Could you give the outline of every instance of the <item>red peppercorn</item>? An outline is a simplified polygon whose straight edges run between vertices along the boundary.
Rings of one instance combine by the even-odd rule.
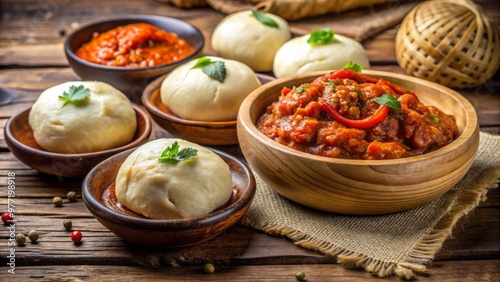
[[[82,242],[81,241],[82,237],[82,233],[79,231],[73,231],[70,236],[71,240],[76,243]]]
[[[13,217],[11,213],[7,212],[6,212],[2,214],[1,218],[4,224],[6,224],[13,220]]]

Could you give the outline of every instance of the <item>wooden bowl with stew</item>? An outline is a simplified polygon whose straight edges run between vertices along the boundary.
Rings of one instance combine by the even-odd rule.
[[[177,66],[198,56],[204,46],[204,37],[200,30],[186,21],[171,17],[150,15],[132,15],[105,19],[85,24],[68,35],[64,44],[65,53],[70,66],[82,80],[94,80],[106,82],[123,92],[134,102],[139,103],[144,88],[156,78],[170,71]],[[98,50],[100,43],[96,41],[105,42],[105,48]],[[109,32],[115,32],[117,28],[124,29],[116,34],[105,34]],[[112,42],[123,42],[123,45],[117,44],[113,45]],[[128,40],[115,40],[127,36]],[[79,50],[85,44],[85,49]],[[94,39],[95,44],[89,42]],[[104,38],[97,37],[102,34]],[[170,46],[180,46],[174,48]]]
[[[120,237],[136,244],[154,247],[175,248],[196,245],[216,237],[228,228],[238,222],[249,208],[255,194],[256,188],[254,176],[247,165],[233,156],[220,151],[214,150],[228,165],[231,173],[233,184],[233,192],[230,199],[226,204],[205,216],[166,220],[150,219],[129,210],[118,202],[114,189],[115,180],[119,169],[124,161],[133,151],[133,149],[116,155],[104,161],[95,167],[87,176],[83,182],[82,189],[82,195],[86,205],[89,210],[101,224]]]
[[[68,177],[81,178],[85,177],[87,173],[102,161],[113,155],[135,147],[139,146],[148,141],[152,128],[152,123],[147,112],[138,105],[132,104],[133,108],[135,112],[137,121],[137,128],[132,141],[122,146],[115,148],[96,152],[67,154],[50,152],[42,149],[36,142],[33,136],[33,132],[28,122],[30,108],[21,111],[13,115],[7,122],[4,129],[5,140],[10,151],[22,162],[28,166],[36,170],[44,173],[61,177]]]
[[[341,92],[336,92],[347,80],[331,80],[330,90],[319,89],[324,93],[329,93],[316,105],[301,104],[300,116],[295,116],[295,126],[288,117],[279,119],[278,131],[268,123],[259,120],[268,106],[277,101],[284,87],[292,89],[287,95],[299,97],[306,101],[304,94],[313,86],[300,86],[322,76],[326,72],[315,72],[280,78],[257,89],[245,99],[239,110],[237,129],[240,147],[249,164],[268,186],[285,198],[315,209],[342,214],[363,215],[385,214],[407,210],[432,201],[448,191],[464,176],[473,163],[479,143],[479,129],[475,110],[468,100],[453,90],[418,78],[386,72],[367,70],[363,74],[378,79],[382,79],[416,94],[420,102],[428,106],[435,106],[445,113],[440,118],[430,115],[420,117],[408,109],[400,109],[401,119],[395,117],[395,111],[391,107],[386,115],[394,115],[390,118],[379,112],[360,117],[355,126],[362,124],[370,127],[363,129],[351,129],[334,118],[323,108],[325,103],[330,104],[347,119],[354,119],[355,109],[340,110],[339,101],[347,105],[352,102],[356,104],[355,96],[369,96],[354,85],[342,88],[349,96],[339,96]],[[423,143],[431,135],[442,136],[434,130],[448,121],[447,115],[453,115],[456,121],[455,139],[446,145],[436,146],[421,155],[411,145]],[[393,131],[397,134],[392,138],[402,141],[384,145],[377,142],[367,147],[367,142],[356,140],[356,134],[369,136],[371,141]],[[317,128],[315,120],[306,118],[308,112],[322,120]],[[405,150],[409,153],[399,158],[383,159],[388,156],[394,157]],[[375,104],[370,96],[369,101],[374,111],[382,106]],[[431,124],[434,128],[425,134],[424,124]],[[413,97],[405,96],[406,101],[414,101],[413,108],[418,105]],[[403,134],[408,135],[410,140],[401,140]],[[257,126],[267,130],[265,135]],[[348,138],[339,138],[348,133]],[[383,117],[377,121],[377,116]],[[317,155],[309,152],[324,154]]]
[[[184,119],[175,115],[162,103],[160,91],[161,84],[167,75],[163,75],[147,86],[142,97],[142,103],[150,114],[154,121],[156,122],[164,129],[175,136],[192,142],[207,145],[233,145],[238,144],[238,138],[236,132],[236,120],[224,121],[201,121]],[[262,74],[256,74],[261,83],[264,84],[273,80],[276,78]]]

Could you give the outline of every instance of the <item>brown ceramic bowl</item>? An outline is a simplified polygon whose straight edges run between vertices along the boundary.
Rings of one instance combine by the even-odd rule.
[[[281,89],[285,86],[289,88],[312,81],[326,72],[307,73],[278,79],[263,86],[251,93],[241,105],[238,116],[238,136],[241,149],[247,161],[259,176],[273,189],[284,197],[301,204],[317,209],[336,213],[361,215],[382,214],[401,211],[422,205],[440,196],[452,188],[465,174],[473,163],[479,143],[479,126],[474,108],[466,99],[456,92],[440,85],[409,76],[379,71],[362,71],[370,76],[383,78],[416,93],[423,104],[436,106],[446,112],[455,116],[460,132],[459,137],[451,143],[433,152],[413,157],[389,160],[361,160],[330,158],[315,155],[292,149],[276,142],[267,137],[256,128],[255,123],[264,112],[266,107],[278,99]]]
[[[208,145],[231,145],[238,144],[238,140],[236,130],[236,120],[212,122],[206,121],[186,120],[175,115],[161,102],[160,87],[162,82],[167,75],[163,75],[148,85],[144,91],[141,101],[152,117],[161,127],[177,137],[196,143]],[[276,78],[266,75],[256,74],[262,84],[268,83]]]
[[[144,88],[152,81],[159,76],[167,73],[177,66],[186,62],[196,57],[202,50],[204,46],[204,38],[199,29],[189,23],[179,19],[164,16],[146,15],[134,15],[132,16],[121,16],[117,18],[108,18],[90,23],[82,26],[67,36],[64,44],[64,48],[69,64],[78,76],[85,80],[94,80],[106,82],[112,85],[124,93],[134,102],[139,103]],[[85,43],[90,41],[94,32],[104,32],[114,28],[133,23],[148,23],[166,31],[175,33],[181,38],[185,40],[195,49],[193,53],[185,58],[175,62],[152,67],[136,68],[107,66],[89,62],[76,56],[74,52]]]
[[[171,248],[190,246],[201,243],[215,237],[222,232],[239,221],[248,209],[253,199],[256,189],[254,177],[249,168],[241,161],[226,153],[214,150],[228,165],[230,169],[234,186],[231,198],[224,206],[205,216],[171,220],[155,220],[146,218],[131,211],[120,205],[114,193],[114,185],[117,173],[122,163],[134,150],[128,150],[112,157],[102,162],[91,171],[85,179],[82,186],[82,195],[87,207],[101,224],[120,237],[128,241],[147,246]]]
[[[34,139],[32,130],[28,123],[30,107],[12,116],[7,122],[4,129],[4,134],[6,142],[11,152],[22,162],[32,168],[41,172],[61,177],[83,177],[96,165],[107,158],[115,154],[140,145],[146,142],[151,134],[152,126],[150,118],[147,112],[137,105],[133,104],[137,120],[137,128],[133,141],[123,146],[103,151],[89,153],[73,154],[54,153],[43,150]]]

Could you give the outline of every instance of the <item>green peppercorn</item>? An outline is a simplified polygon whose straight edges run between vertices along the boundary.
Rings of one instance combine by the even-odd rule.
[[[67,197],[70,202],[76,202],[76,192],[72,191],[71,191],[67,193]]]
[[[26,237],[25,235],[20,233],[15,236],[16,244],[17,242],[18,246],[23,246],[26,241]]]
[[[208,274],[214,273],[215,269],[214,265],[210,263],[206,263],[208,264],[205,264],[204,268],[204,272]]]
[[[32,243],[34,243],[38,240],[39,236],[39,233],[35,230],[31,230],[28,234],[28,238],[30,239]]]
[[[72,226],[72,221],[70,220],[65,220],[64,222],[63,220],[63,225],[66,230],[71,230]]]
[[[61,207],[63,203],[63,202],[61,197],[56,196],[56,197],[53,198],[52,203],[57,207]]]
[[[299,281],[303,281],[305,278],[305,273],[303,272],[297,272],[295,275],[296,280]]]

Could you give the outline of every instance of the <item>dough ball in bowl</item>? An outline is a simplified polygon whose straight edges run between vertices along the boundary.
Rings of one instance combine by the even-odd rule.
[[[139,147],[124,161],[119,170],[116,179],[116,194],[118,201],[129,209],[137,213],[153,219],[171,219],[202,216],[206,215],[224,204],[230,199],[233,187],[231,174],[228,166],[224,160],[215,153],[199,145],[180,139],[168,138],[162,138],[147,143]],[[171,149],[177,146],[180,155],[183,149],[189,150],[193,149],[197,150],[196,155],[193,159],[178,161],[162,161],[158,159],[167,148]]]
[[[362,45],[358,42],[348,37],[336,34],[331,39],[326,42],[322,41],[316,41],[321,43],[314,43],[314,39],[308,42],[315,32],[320,33],[329,31],[323,30],[319,30],[310,34],[294,38],[286,43],[278,50],[274,59],[273,68],[273,72],[277,78],[285,76],[315,71],[341,69],[350,61],[355,62],[365,68],[369,68],[369,60]]]
[[[250,10],[246,10],[228,15],[216,27],[212,35],[212,48],[218,55],[222,57],[239,61],[251,67],[254,71],[265,72],[272,70],[274,57],[279,48],[287,41],[291,38],[291,35],[288,24],[285,20],[273,14],[257,12],[260,15],[270,18],[277,26],[267,25],[260,21]]]
[[[131,103],[123,93],[106,83],[95,81],[71,81],[54,86],[44,91],[33,105],[29,114],[29,124],[33,132],[34,139],[42,149],[52,152],[70,154],[95,152],[118,147],[128,143],[133,139],[137,125],[136,116]]]
[[[162,82],[160,90],[162,103],[175,115],[183,119],[201,121],[224,121],[235,120],[240,105],[247,95],[262,84],[261,83],[253,70],[244,64],[237,61],[213,57],[203,57],[191,61],[174,69]],[[203,67],[195,67],[201,61],[205,61],[208,67],[218,68],[223,66],[225,71],[225,76],[222,82],[204,72]]]

